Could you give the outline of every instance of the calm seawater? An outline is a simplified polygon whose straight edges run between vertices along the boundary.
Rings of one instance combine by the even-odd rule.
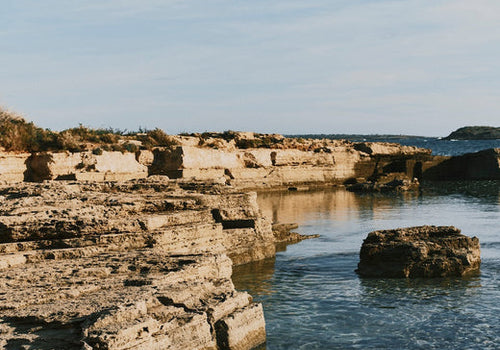
[[[238,289],[249,291],[264,307],[267,331],[266,350],[287,349],[500,349],[500,182],[495,182],[427,184],[421,193],[392,195],[358,195],[343,190],[329,191],[260,194],[258,200],[264,214],[274,222],[297,222],[300,226],[296,231],[305,234],[321,234],[320,238],[308,240],[289,246],[271,259],[234,268],[233,280]],[[366,279],[358,277],[354,271],[359,260],[359,248],[369,231],[425,224],[457,226],[466,235],[479,237],[481,243],[482,263],[480,275],[468,278],[406,279]]]
[[[305,234],[321,234],[319,238],[288,246],[285,251],[277,253],[276,258],[234,268],[233,280],[238,289],[249,291],[264,307],[268,338],[265,350],[290,349],[500,349],[500,181],[423,183],[421,193],[384,195],[378,194],[357,195],[346,191],[329,191],[285,193],[261,193],[258,199],[264,214],[273,222],[297,222],[300,226],[296,231]],[[359,261],[359,250],[366,235],[374,230],[425,225],[452,225],[462,229],[463,234],[479,237],[481,244],[482,265],[479,276],[466,278],[408,279],[366,279],[358,277],[354,271]],[[434,138],[400,139],[401,144],[430,148],[437,155],[457,155],[500,146],[500,140],[484,141],[445,141]]]

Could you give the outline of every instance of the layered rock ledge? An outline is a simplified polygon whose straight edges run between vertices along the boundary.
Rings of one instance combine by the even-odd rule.
[[[451,226],[421,226],[419,227],[402,228],[391,230],[374,231],[368,234],[362,245],[360,253],[360,261],[356,272],[362,277],[393,277],[400,278],[462,276],[477,271],[480,266],[480,247],[478,237],[471,238],[461,234],[460,230]]]
[[[147,179],[118,183],[43,182],[0,187],[2,205],[0,216],[0,346],[10,349],[251,349],[265,341],[265,325],[262,306],[253,302],[249,294],[235,290],[231,278],[232,265],[273,256],[275,252],[274,239],[270,224],[261,215],[256,203],[256,195],[226,191],[218,185],[187,183],[179,184],[159,175]]]
[[[143,178],[153,175],[163,175],[173,179],[193,181],[214,181],[234,188],[245,189],[306,189],[311,187],[347,185],[352,191],[404,191],[417,189],[421,180],[500,179],[500,157],[498,148],[456,157],[433,156],[430,150],[390,143],[374,142],[350,142],[345,140],[313,139],[292,139],[277,135],[233,132],[229,133],[196,134],[189,136],[168,136],[172,143],[168,146],[157,146],[148,149],[138,140],[132,140],[137,150],[133,152],[103,151],[100,147],[77,152],[61,151],[24,153],[0,152],[0,182],[10,182],[58,180],[97,181],[123,181]]]
[[[12,153],[0,153],[0,181],[9,182],[54,180],[102,181],[121,181],[144,178],[151,175],[165,175],[172,179],[203,181],[214,181],[241,189],[283,188],[302,186],[338,185],[368,182],[388,183],[395,180],[402,181],[420,177],[423,171],[434,164],[434,159],[430,154],[430,150],[388,143],[353,143],[343,140],[307,140],[287,139],[280,135],[262,135],[251,133],[235,133],[228,139],[226,134],[214,134],[210,137],[194,136],[171,136],[176,142],[168,147],[156,147],[152,149],[140,149],[134,153],[102,151],[64,152]]]

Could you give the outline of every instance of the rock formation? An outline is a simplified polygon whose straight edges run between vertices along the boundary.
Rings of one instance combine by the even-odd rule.
[[[291,243],[296,243],[306,239],[317,238],[320,236],[316,234],[314,235],[304,235],[291,231],[298,228],[298,225],[293,223],[276,223],[272,225],[272,230],[274,235],[275,243],[279,244],[280,243],[290,244]]]
[[[44,182],[0,187],[2,206],[0,218],[0,344],[5,348],[51,349],[249,349],[265,342],[265,325],[261,305],[253,303],[250,295],[235,290],[231,280],[231,265],[274,256],[274,239],[270,223],[261,217],[255,195],[228,191],[217,185],[173,182],[162,176],[153,176],[147,179],[119,183],[101,182]]]
[[[47,180],[120,181],[145,178],[150,175],[164,175],[174,179],[216,182],[240,189],[262,189],[266,188],[281,189],[347,185],[351,191],[404,191],[418,188],[420,180],[490,179],[500,179],[500,150],[495,149],[454,157],[432,156],[430,150],[388,143],[362,142],[354,143],[342,140],[302,140],[282,138],[277,135],[255,135],[251,133],[233,133],[229,141],[227,135],[213,133],[208,139],[197,136],[171,136],[176,141],[170,146],[139,150],[134,153],[105,151],[21,153],[0,152],[0,182],[41,181]]]
[[[362,277],[407,277],[411,278],[420,277],[434,277],[461,276],[478,270],[480,266],[480,253],[479,240],[475,237],[471,238],[461,234],[459,229],[451,226],[423,226],[370,232],[363,242],[360,253],[360,261],[356,272]]]
[[[26,167],[26,161],[30,155],[29,153],[0,152],[0,183],[3,182],[15,183],[24,181],[25,177]]]
[[[388,183],[394,180],[405,180],[412,181],[414,177],[420,176],[423,162],[432,163],[433,158],[428,150],[388,143],[353,143],[341,140],[303,140],[289,139],[277,136],[247,135],[241,141],[239,133],[235,133],[235,140],[217,139],[217,149],[207,148],[207,142],[201,146],[192,140],[196,136],[184,137],[178,140],[179,146],[172,148],[154,150],[154,159],[149,169],[150,174],[162,174],[174,178],[194,179],[199,180],[216,179],[234,187],[250,189],[273,188],[294,188],[312,186],[339,185],[346,183],[369,181],[374,182],[383,181]],[[263,148],[261,144],[270,138],[274,141]],[[213,137],[208,144],[216,144]],[[251,148],[256,145],[260,148]]]
[[[473,153],[470,153],[459,156],[449,157],[441,157],[441,161],[439,161],[432,167],[427,168],[423,173],[423,178],[427,180],[500,180],[500,148],[489,149]]]
[[[256,194],[241,191],[252,189],[305,189],[318,186],[347,185],[353,190],[376,191],[416,189],[419,179],[442,173],[445,180],[455,171],[487,177],[498,176],[498,150],[463,157],[463,167],[461,158],[433,157],[428,150],[386,143],[288,139],[278,135],[259,135],[252,133],[207,133],[199,135],[169,136],[156,131],[155,146],[146,149],[140,141],[128,138],[126,142],[134,152],[104,151],[91,145],[75,152],[0,153],[0,160],[0,315],[0,348],[61,349],[249,349],[266,341],[262,306],[253,302],[248,294],[236,291],[231,281],[231,266],[275,256],[277,242],[289,243],[308,238],[292,232],[293,226],[280,223],[273,226],[262,216],[256,202]],[[454,229],[444,229],[446,235],[428,227],[392,233],[404,243],[384,242],[382,234],[371,233],[361,254],[372,260],[365,266],[362,259],[359,272],[363,275],[383,271],[380,258],[388,256],[397,263],[387,274],[397,276],[435,276],[465,273],[479,266],[479,248],[477,240],[458,235]],[[413,260],[407,261],[395,255],[399,251],[409,252]],[[413,237],[426,237],[427,243],[404,241]],[[445,258],[437,253],[449,250],[450,257]],[[378,254],[381,245],[391,249]],[[378,245],[369,248],[371,239]]]
[[[225,140],[226,134],[211,134],[209,139],[198,136],[176,136],[173,144],[168,147],[157,147],[151,150],[143,149],[134,153],[101,151],[67,152],[45,152],[29,154],[4,153],[0,155],[0,181],[7,182],[57,180],[121,181],[144,178],[149,175],[165,175],[170,178],[203,181],[214,181],[242,189],[281,188],[308,186],[341,185],[345,183],[380,182],[388,183],[394,180],[410,180],[420,176],[425,163],[432,164],[433,158],[428,150],[388,143],[355,143],[339,140],[302,140],[288,139],[274,135],[255,135],[251,133],[233,133],[230,140]]]

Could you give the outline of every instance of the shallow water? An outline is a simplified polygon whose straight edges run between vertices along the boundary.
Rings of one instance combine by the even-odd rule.
[[[275,222],[296,222],[300,224],[298,232],[305,234],[321,234],[321,238],[304,241],[278,253],[275,258],[234,268],[233,280],[238,289],[247,290],[264,306],[268,339],[266,349],[467,349],[500,349],[500,203],[498,182],[476,183],[470,194],[461,194],[464,190],[455,184],[443,183],[430,187],[419,194],[391,195],[358,195],[344,191],[331,191],[259,194],[259,203],[265,215]],[[361,279],[355,273],[360,245],[369,231],[425,224],[452,225],[461,228],[464,234],[479,237],[482,249],[482,266],[479,276],[465,278],[415,279]]]

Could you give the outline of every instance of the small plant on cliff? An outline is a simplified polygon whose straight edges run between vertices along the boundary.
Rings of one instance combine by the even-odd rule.
[[[139,146],[133,143],[127,142],[123,144],[124,149],[128,152],[134,153],[138,151],[139,150]]]

